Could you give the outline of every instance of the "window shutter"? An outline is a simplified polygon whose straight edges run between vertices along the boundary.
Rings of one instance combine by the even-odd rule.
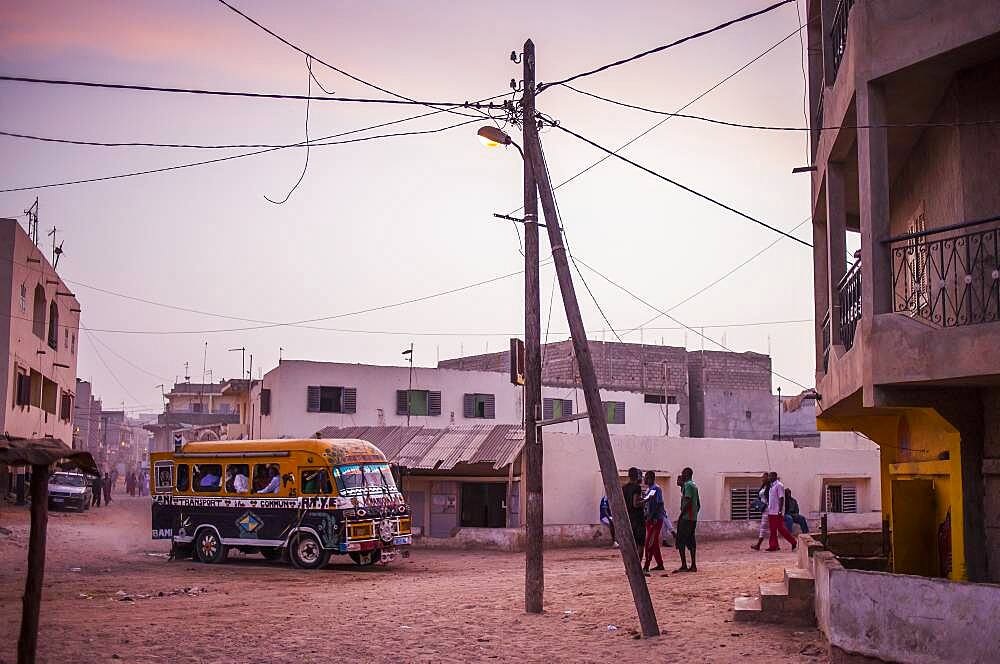
[[[397,390],[397,415],[408,415],[408,394],[407,390]]]
[[[846,513],[854,513],[858,512],[856,487],[852,484],[842,486],[842,511]]]
[[[731,520],[736,521],[749,520],[749,510],[748,491],[746,487],[732,487],[730,491],[730,504]]]
[[[573,404],[572,400],[563,400],[562,407],[562,416],[564,417],[569,416],[573,414]]]
[[[463,397],[463,416],[466,418],[475,418],[475,394],[470,394],[466,393]]]
[[[345,387],[342,392],[343,406],[343,413],[357,413],[357,388],[349,387]]]
[[[434,416],[441,415],[441,391],[428,391],[428,415]]]
[[[269,416],[271,411],[271,388],[262,388],[260,395],[260,413],[265,416]]]
[[[549,420],[553,419],[553,399],[547,398],[543,400],[543,420]]]
[[[16,397],[16,405],[22,406],[26,406],[30,404],[30,377],[26,374],[17,374]]]
[[[307,412],[320,412],[321,404],[321,388],[318,386],[308,386],[307,391]]]
[[[495,419],[495,395],[491,394],[487,394],[485,397],[485,419]]]
[[[825,487],[825,509],[824,511],[828,512],[832,511],[832,499],[830,486],[829,485]]]
[[[615,402],[616,406],[614,424],[625,424],[625,402]]]

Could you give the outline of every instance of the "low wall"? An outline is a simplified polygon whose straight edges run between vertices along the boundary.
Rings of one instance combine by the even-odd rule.
[[[823,549],[813,537],[801,536],[800,564],[807,564],[815,579],[815,609],[818,625],[834,648],[844,652],[890,661],[916,664],[981,662],[996,661],[1000,646],[1000,585],[976,584],[890,573],[845,569],[831,552]]]

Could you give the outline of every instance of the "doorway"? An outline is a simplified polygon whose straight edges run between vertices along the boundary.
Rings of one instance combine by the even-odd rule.
[[[501,528],[506,526],[506,485],[501,482],[488,483],[466,482],[461,485],[461,527],[490,528]]]

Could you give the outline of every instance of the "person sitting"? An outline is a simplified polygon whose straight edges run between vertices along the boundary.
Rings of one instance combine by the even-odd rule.
[[[270,479],[268,484],[262,489],[256,492],[259,494],[275,494],[279,492],[280,488],[280,474],[277,466],[271,466],[269,469]]]
[[[790,489],[785,488],[785,512],[784,517],[787,529],[791,532],[793,524],[798,524],[802,533],[808,533],[809,529],[808,524],[804,516],[800,515],[799,507],[796,499],[793,498]]]
[[[212,469],[206,469],[198,481],[198,486],[202,489],[216,490],[219,488],[220,476],[213,473]]]

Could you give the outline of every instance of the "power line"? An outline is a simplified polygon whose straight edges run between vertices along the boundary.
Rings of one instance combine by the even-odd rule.
[[[109,374],[112,378],[119,386],[123,391],[128,396],[132,399],[134,403],[138,403],[140,400],[135,397],[124,385],[106,362],[92,336],[87,328],[81,325],[81,329],[85,331],[98,358]]]
[[[119,359],[135,369],[158,380],[169,382],[169,379],[165,378],[150,371],[136,364],[116,351],[106,343],[97,335],[83,328],[88,334],[92,341],[96,340],[99,343],[107,350]]]
[[[748,61],[684,104],[675,111],[679,113],[685,110],[744,71],[798,33],[800,28],[791,32]],[[616,153],[624,150],[670,120],[670,117],[665,117],[630,139],[618,147]],[[553,190],[558,189],[580,177],[610,158],[613,155],[605,155],[594,162],[558,184],[554,185]],[[515,214],[523,209],[523,205],[509,212],[509,216]],[[816,20],[812,18],[806,25]]]
[[[615,152],[596,143],[577,133],[572,131],[557,123],[552,123],[553,126],[600,150],[650,174],[675,186],[759,225],[808,247],[812,248],[811,244],[735,208],[707,195],[693,189]]]
[[[297,180],[294,184],[280,201],[271,199],[265,194],[264,199],[273,204],[281,205],[287,202],[295,191],[303,181],[308,168],[311,150],[309,143],[309,130],[310,108],[311,103],[308,98],[306,102],[304,128],[304,134],[306,145],[306,150],[304,162],[302,170]],[[313,78],[310,56],[306,56],[307,80],[307,94],[311,95],[311,89]]]
[[[873,125],[839,125],[818,127],[761,125],[757,124],[729,121],[697,115],[665,111],[651,108],[614,99],[568,85],[562,86],[583,95],[609,103],[623,107],[663,116],[694,120],[730,127],[758,130],[789,132],[831,131],[847,129],[921,128],[975,126],[1000,124],[1000,119],[993,119],[949,122],[909,122],[889,123]]]
[[[6,193],[91,183],[166,172],[260,155],[291,147],[298,147],[305,144],[301,142],[284,146],[280,146],[244,153],[194,162],[191,162],[153,169],[129,172],[106,176],[97,177],[39,185],[0,189],[0,193]],[[387,138],[431,134],[440,132],[481,121],[477,118],[435,129],[374,135],[340,141],[333,141],[322,143],[324,145],[347,144]],[[343,133],[337,135],[344,135],[374,128],[374,126]]]
[[[430,102],[406,99],[381,99],[287,94],[213,90],[204,89],[155,86],[132,84],[121,84],[61,79],[49,79],[4,75],[0,75],[0,81],[6,81],[48,85],[167,93],[235,97],[293,100],[302,100],[353,103],[402,105],[420,105],[445,111],[449,108],[440,109],[438,107],[502,109],[502,106],[490,103],[470,102]]]
[[[595,74],[639,59],[665,50],[724,29],[741,22],[749,20],[774,10],[796,0],[782,0],[761,10],[732,19],[716,26],[682,38],[675,41],[602,66],[597,68],[562,79],[552,83],[542,83],[537,86],[539,92],[550,87],[564,84],[577,79]]]
[[[621,290],[634,299],[678,324],[702,338],[723,349],[729,352],[735,353],[737,352],[725,345],[707,336],[699,330],[684,323],[665,311],[657,307],[624,286],[616,282],[585,262],[581,260],[579,262],[592,272],[610,284]],[[770,373],[791,383],[800,387],[805,390],[809,388],[794,380],[777,372],[772,369]]]

